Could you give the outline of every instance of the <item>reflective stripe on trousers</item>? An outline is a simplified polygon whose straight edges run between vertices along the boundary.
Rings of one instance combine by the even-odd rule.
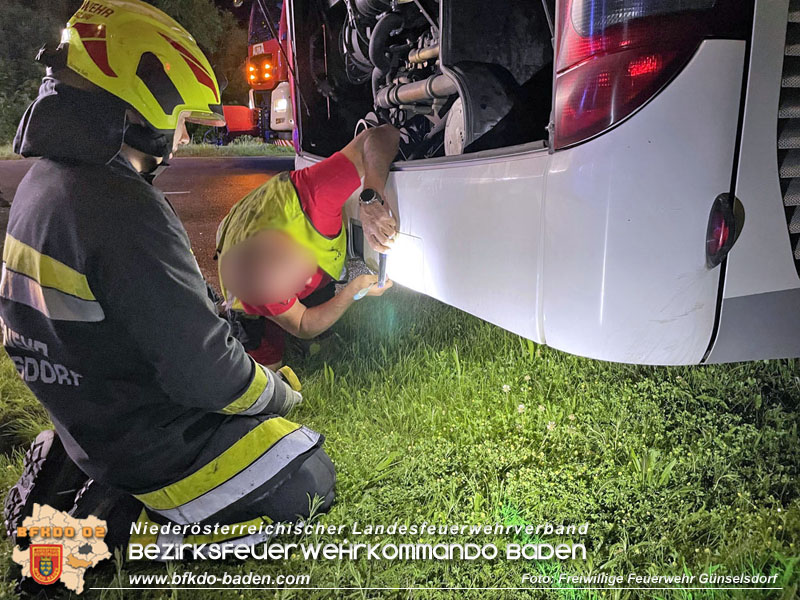
[[[295,459],[318,445],[321,434],[276,416],[261,423],[213,460],[185,478],[158,490],[135,496],[151,510],[178,524],[190,524],[205,520],[242,498],[277,475]]]

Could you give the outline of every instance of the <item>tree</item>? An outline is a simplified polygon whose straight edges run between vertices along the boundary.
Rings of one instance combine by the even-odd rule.
[[[34,60],[38,50],[46,41],[57,41],[69,15],[80,5],[79,0],[54,0],[26,2],[13,0],[0,3],[0,142],[11,140],[16,130],[16,126],[30,101],[35,97],[41,78],[44,74],[44,68]]]
[[[237,21],[231,12],[219,9],[212,0],[147,0],[174,18],[192,33],[199,45],[206,53],[222,83],[227,80],[227,86],[223,91],[223,101],[240,103],[246,100],[248,88],[244,75],[244,65],[247,55],[247,31]]]
[[[172,17],[190,32],[202,49],[209,54],[217,52],[223,41],[226,30],[226,24],[223,12],[218,9],[212,0],[146,0],[151,4],[159,8]]]
[[[226,11],[223,15],[225,43],[220,45],[210,58],[218,75],[223,75],[227,81],[227,86],[223,92],[223,102],[228,103],[247,103],[249,88],[245,75],[245,66],[248,50],[248,39],[247,30],[238,23],[232,14]]]
[[[80,6],[82,0],[0,0],[0,142],[6,142],[13,138],[17,124],[29,103],[35,98],[44,68],[34,60],[37,51],[46,41],[57,42],[60,37],[60,32],[70,17]],[[229,12],[221,10],[210,0],[150,0],[150,2],[180,22],[194,37],[216,67],[232,84],[223,93],[224,101],[241,101],[246,95],[247,88],[240,70],[246,57],[246,33]]]

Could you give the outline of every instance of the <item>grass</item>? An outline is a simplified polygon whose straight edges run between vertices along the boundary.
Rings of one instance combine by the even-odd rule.
[[[257,141],[247,141],[240,143],[235,142],[224,146],[211,145],[202,143],[196,144],[191,144],[179,147],[176,157],[203,157],[246,156],[294,156],[295,153],[293,148],[262,143]]]
[[[257,141],[248,140],[241,143],[232,143],[225,146],[220,146],[200,143],[181,146],[178,150],[176,157],[216,157],[239,156],[294,156],[294,149],[285,147],[262,143]],[[11,144],[0,144],[0,160],[17,159],[23,158],[14,153]]]
[[[310,574],[312,587],[522,586],[522,573],[700,574],[704,572],[777,574],[782,591],[617,592],[535,591],[458,592],[339,591],[336,597],[595,599],[796,598],[800,531],[800,451],[797,400],[800,396],[800,362],[778,361],[692,368],[635,367],[592,361],[539,346],[427,298],[397,288],[383,298],[360,301],[334,329],[339,334],[310,359],[288,358],[303,380],[305,403],[292,419],[323,432],[338,473],[337,503],[320,521],[330,524],[373,523],[590,523],[586,543],[587,561],[395,562],[358,561],[189,563],[167,566],[148,562],[106,564],[87,573],[87,586],[127,585],[129,573],[166,573],[178,570]],[[20,473],[20,449],[47,420],[5,359],[0,363],[0,421],[4,424],[0,485],[9,486]],[[332,592],[287,590],[272,592],[252,590],[237,592],[237,598],[332,598]],[[222,592],[138,591],[135,598],[217,598]],[[429,538],[425,541],[525,542],[530,539],[488,536],[479,538]],[[2,549],[6,591],[14,572],[7,545]],[[108,598],[134,597],[120,589],[97,596]],[[421,541],[383,537],[349,541]]]
[[[9,160],[20,159],[22,158],[19,154],[14,153],[13,148],[11,143],[0,143],[0,160]]]

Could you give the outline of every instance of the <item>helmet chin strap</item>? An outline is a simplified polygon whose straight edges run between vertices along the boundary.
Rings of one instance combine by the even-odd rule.
[[[168,162],[162,161],[161,163],[156,165],[149,171],[145,173],[141,173],[141,175],[146,181],[152,185],[156,177],[161,174],[164,170],[170,166]]]
[[[168,133],[137,124],[129,123],[126,127],[124,138],[124,143],[143,153],[153,157],[152,167],[147,171],[140,174],[150,183],[165,169],[169,166],[168,160],[172,149],[174,132]],[[155,157],[162,157],[161,164],[157,163]]]

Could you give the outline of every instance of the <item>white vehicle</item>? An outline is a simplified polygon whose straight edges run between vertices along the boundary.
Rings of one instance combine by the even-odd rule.
[[[294,55],[299,168],[319,160],[345,145],[358,126],[386,120],[403,128],[409,138],[390,176],[388,200],[399,221],[400,238],[388,261],[388,274],[397,282],[533,340],[575,354],[606,360],[646,364],[693,364],[800,356],[800,149],[800,0],[538,0],[495,2],[467,0],[290,0],[290,29]],[[352,250],[371,252],[361,239],[355,203],[348,208]]]

